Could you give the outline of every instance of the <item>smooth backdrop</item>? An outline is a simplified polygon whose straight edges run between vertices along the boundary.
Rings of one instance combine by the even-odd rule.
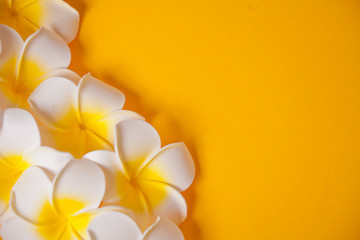
[[[71,45],[73,56],[71,68],[82,74],[90,72],[96,77],[120,88],[127,96],[125,108],[137,111],[158,129],[165,144],[184,140],[196,160],[197,176],[193,185],[185,194],[189,204],[189,219],[181,225],[187,240],[360,240],[360,2],[356,0],[133,0],[68,0],[80,12],[82,21],[79,35]]]

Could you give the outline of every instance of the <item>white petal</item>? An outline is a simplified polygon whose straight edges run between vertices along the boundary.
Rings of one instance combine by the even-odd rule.
[[[0,155],[5,156],[13,155],[14,156],[22,156],[29,151],[34,148],[40,145],[40,140],[39,131],[36,123],[34,119],[30,113],[21,109],[11,108],[5,110],[3,114],[3,118],[2,125],[0,131]]]
[[[78,74],[73,71],[69,69],[63,68],[54,68],[56,69],[52,69],[48,72],[41,76],[41,77],[37,79],[42,82],[49,78],[58,77],[66,78],[66,79],[70,80],[76,84],[78,84],[81,78]]]
[[[105,212],[96,216],[89,226],[88,230],[93,240],[141,240],[141,232],[134,221],[130,217],[120,212],[116,212],[112,211],[110,212]]]
[[[105,191],[105,177],[100,167],[94,162],[87,160],[71,160],[64,168],[55,180],[54,182],[53,201],[54,205],[59,212],[66,216],[69,216],[81,211],[81,212],[97,208],[100,204],[103,198]]]
[[[81,79],[79,86],[79,108],[83,121],[85,124],[96,119],[100,118],[113,111],[120,110],[122,109],[125,102],[125,96],[121,91],[106,84],[93,77],[89,73]]]
[[[10,207],[16,214],[22,218],[35,224],[45,225],[54,223],[57,218],[55,217],[57,216],[54,210],[49,204],[50,201],[49,198],[51,191],[51,183],[44,171],[37,167],[29,167],[21,176],[15,184],[13,188],[12,193],[10,200]]]
[[[36,227],[28,222],[25,221],[20,218],[14,218],[2,224],[1,229],[1,237],[5,240],[20,240],[24,239],[29,240],[43,240]]]
[[[123,214],[125,214],[130,217],[133,215],[131,211],[123,208],[121,207],[113,206],[110,206],[106,207],[102,207],[89,211],[84,212],[76,215],[70,218],[71,224],[72,224],[72,228],[83,238],[81,239],[90,239],[88,228],[89,225],[93,220],[95,218],[100,214],[102,214],[106,212],[115,212],[113,211],[119,212]]]
[[[66,68],[69,66],[71,58],[70,50],[65,41],[54,32],[48,29],[42,27],[27,39],[24,46],[18,68],[18,79],[19,83],[27,86],[27,89],[31,89],[37,87],[35,86],[40,83],[36,80],[44,74],[49,71],[56,68]]]
[[[102,169],[105,175],[106,183],[106,190],[104,198],[104,201],[111,202],[118,200],[119,196],[117,189],[117,183],[119,174],[123,174],[123,171],[121,163],[117,156],[114,152],[103,150],[99,150],[88,153],[82,157],[86,159],[96,162]]]
[[[116,129],[115,148],[122,162],[126,172],[130,178],[133,176],[140,170],[142,165],[152,158],[160,149],[161,145],[160,137],[154,128],[149,124],[144,121],[136,119],[130,119],[121,122],[117,124]]]
[[[144,233],[144,240],[184,240],[184,237],[181,231],[176,224],[165,218],[158,218],[156,222]]]
[[[15,75],[15,69],[17,60],[19,57],[24,43],[20,35],[14,30],[6,25],[0,24],[0,43],[1,47],[0,58],[0,78],[4,78],[5,81],[7,77],[10,77],[9,74],[14,77]]]
[[[38,86],[34,91],[29,98],[29,102],[32,110],[40,119],[49,125],[55,128],[65,131],[78,130],[79,128],[79,123],[77,115],[77,100],[77,88],[75,84],[71,81],[67,79],[59,77],[50,78],[45,81]]]
[[[46,240],[50,239],[73,240],[78,240],[71,232],[67,225],[63,223],[56,224],[48,226],[44,226],[34,225],[18,217],[6,221],[2,225],[0,231],[1,237],[5,240]]]
[[[30,165],[34,165],[40,167],[48,173],[51,178],[58,174],[61,170],[70,160],[74,159],[72,155],[70,153],[62,152],[61,152],[49,147],[37,147],[28,154],[26,155],[25,159]]]
[[[120,122],[128,119],[135,118],[143,120],[144,118],[138,114],[134,112],[125,110],[120,110],[109,113],[106,116],[86,124],[86,128],[90,130],[95,133],[102,138],[111,145],[113,146],[114,144],[115,132],[115,128],[116,124]]]
[[[151,161],[147,166],[143,168],[137,178],[142,179],[146,179],[163,182],[170,184],[176,187],[181,191],[186,190],[191,184],[195,176],[195,168],[193,160],[189,152],[184,143],[176,143],[167,146],[162,149]]]
[[[68,42],[72,41],[75,37],[78,31],[79,23],[79,13],[64,1],[54,0],[41,0],[32,2],[36,4],[29,4],[19,10],[18,14],[22,15],[27,18],[31,21],[38,26],[44,26],[54,31],[61,36],[64,40]],[[34,14],[34,12],[38,12],[42,11],[38,14],[41,15],[37,18],[32,17]]]
[[[139,187],[146,197],[153,216],[156,217],[158,216],[167,218],[177,224],[182,223],[185,219],[187,215],[187,207],[185,199],[183,197],[176,189],[169,185],[159,182],[144,180],[138,180]]]

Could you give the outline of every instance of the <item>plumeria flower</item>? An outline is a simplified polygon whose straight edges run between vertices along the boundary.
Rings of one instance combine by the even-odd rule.
[[[90,152],[83,157],[98,163],[103,169],[107,178],[107,187],[104,199],[105,205],[108,204],[112,205],[116,204],[133,210],[136,216],[136,220],[141,230],[146,229],[158,216],[167,218],[177,224],[181,223],[186,218],[187,212],[187,206],[185,201],[180,192],[186,190],[191,184],[194,178],[195,172],[194,162],[189,152],[184,143],[177,143],[168,145],[162,148],[159,135],[153,127],[144,121],[136,119],[128,119],[117,124],[116,128],[115,147],[115,153],[110,151],[102,150]]]
[[[105,179],[102,169],[96,164],[87,160],[70,160],[52,182],[43,170],[37,167],[29,167],[14,185],[10,201],[10,208],[15,216],[2,223],[1,235],[5,239],[47,240],[52,239],[57,240],[90,239],[87,229],[89,225],[96,216],[106,213],[113,214],[117,212],[128,222],[134,222],[131,218],[124,214],[128,212],[118,207],[105,207],[99,208],[103,198],[105,190]],[[113,218],[108,219],[110,225]]]
[[[29,96],[39,83],[52,76],[64,76],[77,82],[79,79],[78,75],[71,71],[66,69],[70,63],[71,56],[69,48],[64,40],[60,38],[57,34],[45,28],[41,28],[31,36],[24,42],[18,33],[8,26],[0,24],[0,107],[4,108],[11,107],[19,107],[28,108],[27,100]]]
[[[158,217],[155,223],[151,225],[143,234],[134,221],[129,221],[129,217],[119,212],[109,212],[96,216],[89,226],[88,229],[92,240],[184,240],[184,237],[181,231],[176,224],[165,218]]]
[[[20,109],[11,109],[11,108],[4,111],[1,124],[0,135],[0,216],[7,207],[10,196],[11,189],[17,180],[28,167],[33,165],[42,167],[50,177],[62,169],[66,162],[73,158],[71,154],[59,152],[48,147],[40,147],[40,137],[37,125],[31,114],[24,110]]]
[[[23,38],[26,38],[43,26],[48,28],[54,31],[61,36],[64,40],[68,42],[72,41],[78,32],[79,22],[79,13],[68,4],[61,0],[0,0],[0,23],[5,24],[13,28],[20,33]]]
[[[142,117],[131,111],[122,110],[125,100],[124,94],[120,91],[106,84],[87,74],[80,81],[78,86],[68,79],[60,77],[49,78],[38,86],[29,98],[31,108],[36,115],[48,126],[47,130],[51,133],[46,141],[52,146],[60,150],[69,152],[78,158],[90,151],[101,149],[113,149],[114,133],[115,124],[120,121],[131,118],[138,118],[142,119]]]

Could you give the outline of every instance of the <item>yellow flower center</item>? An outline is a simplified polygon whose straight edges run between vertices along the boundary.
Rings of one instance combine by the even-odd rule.
[[[0,1],[0,22],[9,26],[16,30],[21,36],[25,39],[31,34],[37,30],[45,12],[44,11],[43,6],[41,6],[41,1]]]
[[[10,196],[10,192],[13,186],[18,179],[22,173],[29,165],[24,161],[22,156],[8,156],[10,157],[6,157],[0,158],[0,187],[1,185],[0,192],[0,201],[7,202],[9,201]]]
[[[84,203],[75,199],[69,198],[63,198],[61,199],[56,199],[57,207],[61,209],[61,214],[55,213],[55,209],[48,203],[45,204],[42,209],[39,216],[39,222],[43,224],[39,228],[39,233],[46,239],[74,239],[70,236],[76,237],[78,239],[83,239],[80,235],[85,235],[87,227],[91,220],[91,214],[86,213],[82,213],[75,216],[72,215],[84,207]]]

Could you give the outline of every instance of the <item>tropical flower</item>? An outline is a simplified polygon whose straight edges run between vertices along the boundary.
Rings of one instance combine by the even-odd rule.
[[[75,239],[110,240],[184,240],[183,235],[176,225],[167,219],[160,218],[142,234],[140,230],[131,216],[131,212],[115,206],[98,208],[104,195],[105,189],[105,179],[101,168],[93,162],[85,160],[70,160],[52,183],[44,171],[37,167],[29,167],[14,186],[10,202],[10,209],[15,215],[2,223],[1,235],[6,239],[49,240],[71,240]]]
[[[108,212],[103,214],[96,216],[89,226],[88,230],[93,240],[161,240],[184,240],[184,237],[181,231],[176,224],[165,218],[158,217],[155,223],[148,228],[143,234],[133,220],[129,222],[129,218],[125,215],[119,212]]]
[[[115,124],[120,121],[131,118],[142,118],[141,116],[131,111],[122,110],[125,100],[124,94],[120,91],[96,79],[87,73],[80,81],[78,87],[72,82],[65,78],[57,77],[48,79],[39,85],[32,94],[29,99],[32,111],[48,126],[49,135],[47,140],[49,145],[54,147],[60,150],[69,152],[78,158],[90,151],[101,149],[113,149],[114,133]]]
[[[79,16],[78,12],[62,0],[0,0],[0,22],[13,28],[20,33],[23,38],[26,38],[43,26],[48,28],[54,31],[61,36],[64,40],[68,42],[72,41],[78,32],[79,22]]]
[[[60,239],[64,240],[71,239],[90,239],[87,230],[88,225],[96,215],[109,211],[125,211],[121,208],[117,207],[109,207],[99,208],[105,191],[105,180],[104,175],[100,167],[96,164],[87,160],[70,160],[52,182],[45,172],[37,167],[29,167],[14,185],[10,201],[10,209],[15,216],[3,222],[1,235],[6,239],[49,240],[54,239]]]
[[[16,31],[5,25],[0,24],[0,105],[2,108],[13,107],[19,107],[28,108],[27,100],[29,96],[36,87],[40,83],[47,78],[54,76],[64,76],[77,82],[79,78],[78,75],[67,69],[66,69],[70,63],[71,56],[70,51],[65,41],[55,33],[45,28],[41,28],[27,39],[24,43],[21,37]]]
[[[40,146],[40,138],[37,125],[31,114],[24,110],[20,109],[6,109],[3,114],[0,132],[0,216],[8,205],[11,189],[24,170],[33,165],[42,167],[50,176],[55,174],[72,158],[71,154],[59,152],[50,148]]]
[[[116,204],[130,209],[134,211],[137,222],[141,230],[146,229],[158,216],[167,218],[177,224],[181,223],[186,218],[187,212],[187,206],[185,201],[180,192],[186,190],[191,184],[194,178],[195,172],[194,162],[184,143],[177,143],[168,145],[162,148],[159,135],[153,127],[144,121],[136,119],[129,119],[116,124],[115,152],[103,150],[94,151],[87,154],[82,158],[91,160],[99,164],[104,170],[107,180],[106,191],[104,199],[105,205],[112,205]]]

